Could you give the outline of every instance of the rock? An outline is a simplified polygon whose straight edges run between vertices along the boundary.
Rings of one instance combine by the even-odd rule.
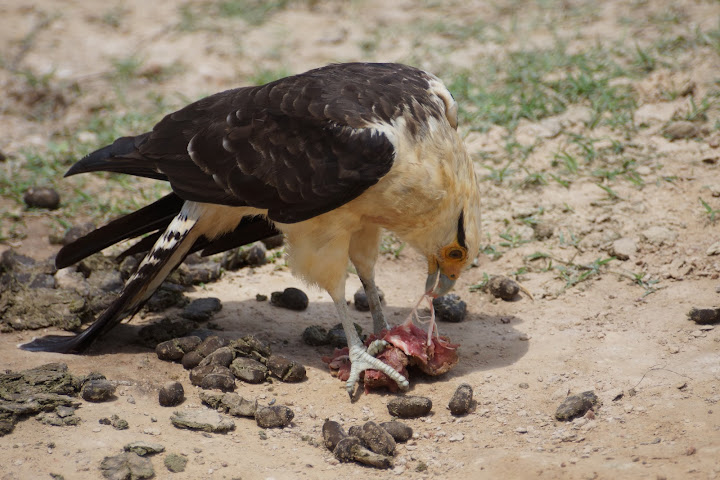
[[[580,394],[568,396],[557,409],[555,415],[556,419],[563,421],[569,421],[577,417],[583,416],[587,411],[595,407],[599,402],[597,397],[593,391],[587,391]]]
[[[221,301],[218,298],[212,297],[193,300],[187,305],[180,314],[184,318],[198,322],[204,322],[209,320],[216,313],[222,309]]]
[[[73,242],[95,230],[96,228],[95,224],[91,222],[87,222],[72,226],[66,231],[61,241],[61,245],[67,245]]]
[[[471,409],[473,405],[473,391],[471,385],[464,383],[457,388],[450,401],[448,407],[450,410],[452,415],[463,415],[468,413]]]
[[[216,350],[224,346],[228,346],[230,342],[225,338],[214,335],[209,337],[202,341],[195,351],[203,357],[206,357]]]
[[[37,262],[32,258],[18,253],[11,249],[3,252],[0,256],[0,271],[26,271],[35,266]]]
[[[191,370],[190,377],[191,383],[204,389],[218,389],[225,392],[235,390],[235,383],[233,375],[230,369],[221,365],[205,365],[196,367]]]
[[[166,456],[164,460],[164,464],[169,471],[175,473],[179,473],[185,470],[188,459],[184,456],[175,453],[171,453]]]
[[[182,366],[187,370],[191,370],[197,367],[204,358],[201,354],[196,351],[192,351],[183,355],[181,362]]]
[[[266,407],[259,406],[255,413],[255,418],[258,425],[263,428],[281,428],[289,425],[294,417],[294,412],[288,407],[280,405],[275,405]]]
[[[132,452],[140,456],[144,456],[151,455],[164,452],[165,448],[162,444],[148,442],[144,441],[137,441],[125,445],[124,450],[128,452]]]
[[[230,366],[230,370],[235,377],[245,382],[254,384],[261,383],[266,379],[268,371],[267,367],[258,361],[251,358],[239,357],[234,360]]]
[[[188,336],[186,337],[181,337],[159,343],[156,347],[155,351],[159,359],[167,361],[180,361],[186,353],[195,349],[202,342],[199,336]]]
[[[361,287],[355,292],[354,297],[354,305],[356,310],[365,312],[370,310],[370,308],[365,290]],[[384,293],[378,287],[378,295],[381,303],[384,302]]]
[[[110,480],[124,480],[128,479],[132,480],[152,478],[155,473],[150,459],[142,457],[132,452],[126,452],[119,455],[110,457],[105,457],[101,463],[100,468],[104,477]]]
[[[326,419],[323,425],[322,430],[323,440],[326,447],[331,451],[335,449],[337,445],[342,439],[347,437],[346,433],[340,424],[337,422]]]
[[[256,242],[251,245],[246,247],[242,247],[225,253],[221,265],[226,270],[231,271],[250,266],[260,266],[267,263],[267,248],[263,242]]]
[[[96,289],[105,292],[115,292],[121,290],[124,284],[123,280],[119,271],[115,270],[96,270],[91,272],[87,280],[88,283],[91,289]]]
[[[455,294],[448,294],[436,298],[432,301],[437,320],[442,321],[456,323],[462,322],[464,320],[467,310],[467,304],[461,300],[459,296]]]
[[[83,274],[71,268],[65,268],[58,270],[55,274],[55,288],[73,290],[82,296],[86,296],[90,293],[90,288]]]
[[[403,418],[415,418],[427,415],[429,414],[432,408],[432,402],[429,398],[420,396],[406,396],[396,397],[390,400],[387,405],[389,413],[393,416]]]
[[[706,255],[711,256],[720,254],[720,241],[714,243],[710,246],[708,248],[706,251]]]
[[[48,187],[32,187],[24,191],[23,200],[28,207],[40,208],[45,209],[54,210],[58,208],[60,203],[60,196],[56,190]]]
[[[688,314],[688,319],[698,324],[703,325],[712,325],[720,323],[720,308],[708,309],[699,309],[693,307]]]
[[[665,227],[655,225],[641,232],[641,238],[652,245],[659,246],[673,246],[678,236],[677,232],[675,232]]]
[[[66,407],[58,407],[55,412],[42,412],[34,418],[38,421],[46,425],[57,426],[71,426],[78,425],[82,420],[74,414],[75,408],[69,408],[73,413],[68,415],[68,411],[64,411],[60,409],[69,409]],[[60,414],[61,410],[64,413]]]
[[[233,416],[250,417],[254,418],[257,407],[257,401],[247,399],[235,393],[229,393],[219,394],[207,392],[200,392],[200,398],[202,402],[218,410],[226,412]]]
[[[124,430],[129,428],[129,424],[125,419],[121,419],[118,415],[114,414],[109,418],[106,417],[99,419],[99,423],[105,425],[111,425],[114,429],[119,430]]]
[[[186,263],[181,264],[175,272],[170,277],[174,283],[178,283],[182,285],[188,286],[206,283],[210,283],[219,279],[221,275],[221,264],[211,261],[188,264]]]
[[[308,345],[313,346],[317,346],[326,345],[329,343],[327,337],[328,333],[326,329],[321,326],[317,325],[313,325],[308,327],[303,331],[302,336],[303,341]]]
[[[226,347],[221,347],[214,351],[203,359],[198,366],[213,365],[220,365],[224,367],[228,368],[234,359],[235,353],[233,349],[228,346],[224,346]]]
[[[114,384],[106,380],[100,379],[87,381],[82,388],[82,398],[87,401],[92,402],[104,402],[110,400],[114,395],[116,387]]]
[[[507,301],[511,300],[517,296],[520,290],[519,285],[511,279],[503,276],[492,276],[489,281],[488,286],[490,293],[495,297]]]
[[[534,235],[538,240],[542,240],[550,238],[553,236],[555,228],[554,224],[547,222],[539,222],[531,226],[534,231]]]
[[[309,302],[307,295],[302,291],[296,288],[290,287],[281,292],[272,292],[271,297],[271,304],[283,308],[299,311],[305,310],[308,306]]]
[[[352,436],[348,436],[341,439],[336,445],[333,451],[335,457],[342,462],[350,462],[354,460],[354,456],[351,450],[353,446],[362,446],[362,442],[358,437]]]
[[[3,295],[3,311],[0,317],[0,324],[14,330],[37,329],[50,327],[54,326],[66,330],[77,330],[83,321],[90,318],[90,309],[87,300],[75,291],[44,288],[36,288],[31,290],[23,288],[12,294]]]
[[[347,338],[344,329],[341,324],[336,324],[328,331],[327,335],[328,345],[338,348],[343,348],[347,346]],[[354,322],[354,326],[361,340],[363,337],[362,327]]]
[[[150,348],[156,348],[158,344],[175,338],[187,336],[197,328],[194,322],[187,320],[172,321],[168,318],[164,318],[160,321],[146,326],[140,329],[138,333],[138,342]]]
[[[245,417],[255,417],[256,412],[258,407],[257,400],[253,400],[247,399],[237,394],[231,393],[227,393],[223,395],[221,402],[222,405],[230,415]]]
[[[663,129],[663,134],[671,140],[692,138],[698,135],[699,130],[694,123],[687,121],[677,121],[669,124]]]
[[[397,421],[390,421],[386,422],[380,423],[380,427],[384,428],[393,438],[397,442],[402,443],[407,441],[412,438],[413,432],[411,427],[401,422]]]
[[[292,383],[302,381],[306,379],[306,370],[304,366],[294,361],[279,355],[271,355],[267,361],[267,367],[270,373],[283,381]]]
[[[393,460],[391,457],[376,453],[369,450],[360,445],[352,445],[350,449],[350,453],[354,461],[362,464],[381,469],[388,469],[393,467]]]
[[[56,284],[55,277],[51,275],[47,274],[36,274],[33,278],[28,287],[31,289],[43,288],[46,289],[52,289],[56,288]]]
[[[265,362],[271,354],[271,350],[268,345],[252,335],[248,335],[230,343],[230,347],[236,352],[236,356],[248,357]]]
[[[394,454],[396,446],[395,441],[391,434],[386,430],[373,421],[368,421],[363,425],[360,438],[367,447],[373,452],[381,455],[390,456]]]
[[[181,383],[176,381],[169,381],[163,385],[159,391],[159,403],[161,406],[170,407],[176,406],[182,403],[184,399],[184,389]]]
[[[614,241],[610,247],[608,253],[618,259],[624,261],[635,255],[637,251],[637,246],[635,241],[630,238],[624,237]]]
[[[175,306],[182,306],[188,303],[189,299],[184,294],[184,287],[164,282],[145,304],[143,308],[150,312],[160,312]],[[125,260],[121,266],[121,267],[125,265]],[[131,259],[129,257],[126,261]]]
[[[233,421],[224,417],[217,412],[203,408],[199,409],[188,409],[174,412],[170,419],[174,427],[194,430],[198,430],[215,433],[223,433],[234,429],[235,426]]]

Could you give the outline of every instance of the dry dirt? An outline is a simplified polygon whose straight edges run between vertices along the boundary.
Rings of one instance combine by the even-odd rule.
[[[646,125],[627,141],[636,156],[643,189],[626,182],[612,185],[620,200],[613,200],[589,178],[580,178],[568,188],[556,185],[524,189],[483,181],[488,243],[497,243],[510,224],[523,241],[496,260],[482,254],[477,267],[466,272],[455,289],[468,304],[468,318],[461,324],[440,324],[441,333],[461,344],[459,366],[441,378],[413,381],[410,394],[429,396],[435,405],[431,417],[408,421],[419,437],[399,449],[395,470],[381,471],[336,462],[329,451],[306,440],[319,438],[323,419],[332,418],[348,426],[369,419],[386,421],[388,394],[372,393],[351,404],[340,381],[331,377],[319,357],[330,350],[303,345],[300,334],[308,324],[335,324],[334,308],[327,294],[304,287],[281,263],[225,274],[222,280],[191,292],[190,297],[217,296],[225,307],[214,319],[225,335],[255,334],[271,342],[274,351],[300,361],[309,369],[307,382],[239,387],[239,393],[291,406],[296,413],[292,426],[261,438],[254,421],[237,419],[235,432],[209,435],[176,429],[168,422],[172,410],[158,406],[157,389],[169,378],[183,382],[187,398],[181,408],[200,406],[197,391],[180,365],[160,362],[153,352],[128,344],[148,316],[118,328],[85,356],[25,352],[14,348],[38,332],[9,333],[0,335],[0,366],[15,371],[50,362],[66,362],[75,375],[98,371],[121,383],[113,403],[82,404],[79,427],[49,427],[30,419],[20,423],[11,435],[0,438],[0,479],[36,479],[58,473],[69,479],[99,479],[99,462],[133,440],[152,440],[190,458],[185,473],[169,474],[159,455],[153,459],[157,478],[327,479],[347,476],[423,478],[712,479],[720,475],[720,327],[702,329],[685,318],[691,307],[719,307],[720,259],[705,252],[720,236],[697,198],[717,207],[720,193],[718,134],[712,117],[695,139],[668,140],[661,129],[688,105],[688,98],[658,98],[661,85],[694,81],[697,96],[717,86],[720,58],[716,49],[698,47],[688,53],[682,70],[660,67],[635,83],[638,101],[636,121]],[[24,148],[41,145],[62,128],[73,129],[92,106],[115,95],[102,73],[111,70],[110,59],[137,53],[151,67],[181,63],[185,69],[158,85],[139,82],[125,93],[132,99],[151,89],[193,97],[243,84],[255,71],[280,68],[295,73],[333,61],[386,60],[413,62],[442,76],[445,63],[483,69],[484,59],[529,45],[541,46],[554,40],[549,24],[576,50],[600,42],[649,42],[665,33],[651,19],[670,11],[680,19],[669,27],[685,33],[717,28],[720,6],[713,1],[603,2],[448,2],[448,6],[410,1],[293,2],[257,27],[236,19],[213,18],[213,28],[179,31],[179,2],[130,0],[125,2],[31,0],[0,5],[0,49],[17,67],[79,84],[83,92],[50,117],[30,119],[5,97],[0,149],[11,158]],[[519,143],[538,143],[526,166],[542,171],[568,140],[567,132],[584,133],[608,142],[623,135],[602,125],[591,131],[583,127],[583,107],[574,106],[563,114],[534,123],[522,121],[515,134]],[[387,253],[376,269],[391,321],[402,321],[424,286],[423,259],[406,249],[397,257]],[[450,18],[461,24],[477,17],[515,33],[503,43],[464,41],[448,52],[448,38],[412,31],[417,22]],[[627,261],[614,260],[593,276],[566,290],[557,270],[539,268],[525,258],[536,251],[550,252],[554,258],[586,265],[609,256],[608,247],[620,237],[636,244]],[[510,274],[527,265],[535,266],[517,277],[536,299],[504,302],[468,289],[489,274]],[[47,241],[52,222],[40,213],[24,217],[27,238],[5,245],[42,260],[58,248]],[[561,423],[552,415],[564,397],[593,389],[603,402],[593,418]],[[309,291],[310,308],[298,314],[255,301],[257,293],[267,293],[293,285]],[[501,156],[505,132],[500,126],[467,135],[472,153]],[[456,387],[465,381],[473,386],[478,404],[476,412],[456,420],[445,407]],[[554,226],[554,236],[540,241],[518,219],[543,206],[543,221]],[[121,432],[97,422],[112,412],[129,421],[130,428]],[[211,18],[216,1],[189,4]],[[0,79],[8,89],[15,75],[5,68]],[[641,273],[658,283],[636,284],[632,275]],[[355,319],[369,329],[370,315],[354,312]],[[360,282],[351,274],[347,290],[350,297]],[[588,16],[564,14],[587,7]],[[552,133],[555,125],[562,125],[562,135]]]

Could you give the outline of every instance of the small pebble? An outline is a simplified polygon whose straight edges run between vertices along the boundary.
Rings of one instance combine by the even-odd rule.
[[[490,293],[497,298],[507,301],[514,299],[518,294],[520,290],[519,285],[511,279],[503,276],[494,276],[490,278],[488,286]]]
[[[60,203],[60,197],[57,191],[48,187],[31,187],[24,192],[23,199],[26,205],[30,207],[54,210],[58,208]]]
[[[328,333],[326,329],[321,326],[313,325],[308,327],[303,331],[302,336],[303,341],[308,345],[313,346],[319,346],[328,344],[328,339],[327,337]]]
[[[467,304],[461,300],[459,296],[455,294],[449,294],[433,299],[433,305],[437,319],[437,320],[442,321],[456,323],[462,322],[466,316],[467,308]]]
[[[324,423],[322,428],[323,440],[326,447],[331,451],[333,451],[337,445],[342,439],[347,437],[347,435],[342,427],[338,422],[332,421],[328,419]]]
[[[415,418],[427,415],[429,414],[432,408],[432,402],[429,398],[420,396],[403,396],[399,397],[396,397],[390,400],[387,405],[388,410],[391,415],[402,418]]]
[[[119,455],[110,457],[106,457],[101,461],[100,469],[104,477],[110,479],[131,479],[135,480],[152,478],[155,474],[152,464],[149,458],[142,457],[132,452],[126,452]]]
[[[234,422],[215,411],[204,408],[176,410],[170,418],[171,422],[175,427],[194,430],[219,433],[226,432],[235,428]]]
[[[383,428],[373,421],[367,421],[362,427],[360,438],[363,442],[372,452],[386,456],[391,456],[394,454],[396,446],[395,441],[388,431]]]
[[[137,441],[125,445],[124,448],[125,451],[129,451],[141,456],[151,455],[163,452],[165,451],[165,447],[160,444],[142,441]]]
[[[688,314],[688,319],[698,324],[703,325],[711,325],[720,323],[720,308],[712,308],[704,309],[692,308]]]
[[[283,381],[293,383],[303,381],[306,377],[306,370],[304,366],[296,362],[279,355],[272,355],[268,358],[267,367],[271,374]]]
[[[264,382],[267,376],[268,368],[260,362],[252,358],[238,357],[230,364],[230,370],[235,377],[247,383],[256,384]]]
[[[401,422],[397,421],[390,421],[386,422],[380,423],[380,426],[386,430],[393,438],[397,442],[402,443],[407,441],[412,438],[413,432],[411,427]]]
[[[184,390],[182,384],[176,381],[171,381],[164,384],[159,391],[159,404],[162,406],[170,407],[179,405],[184,399]]]
[[[175,473],[179,473],[185,470],[188,459],[184,456],[175,453],[171,453],[166,456],[164,460],[164,464],[169,471]]]
[[[281,292],[272,292],[271,297],[271,303],[276,306],[292,310],[300,311],[304,310],[308,307],[309,301],[307,296],[304,292],[296,288],[290,287]]]
[[[448,406],[452,415],[463,415],[468,413],[471,409],[473,405],[473,391],[471,385],[464,383],[457,388],[450,401]]]
[[[235,389],[235,382],[232,372],[226,367],[219,365],[206,365],[204,366],[199,366],[191,370],[190,377],[191,383],[204,389],[218,389],[227,392]]]
[[[82,388],[82,396],[86,401],[95,402],[103,402],[109,400],[113,397],[116,388],[114,384],[106,380],[100,379],[95,380],[90,380],[85,383]]]
[[[193,369],[198,366],[203,359],[204,358],[201,354],[196,351],[192,351],[184,354],[181,361],[182,365],[185,369],[189,370]]]
[[[203,357],[206,357],[216,350],[222,347],[226,346],[230,343],[227,339],[214,335],[208,337],[202,341],[195,351]]]
[[[327,336],[327,343],[331,346],[338,348],[342,348],[347,346],[347,338],[342,324],[336,324],[328,331]],[[362,327],[355,323],[354,322],[354,326],[360,338],[363,338]]]
[[[597,397],[593,391],[589,391],[576,395],[568,396],[557,409],[555,415],[556,419],[563,421],[569,421],[577,417],[583,416],[589,410],[596,406],[599,402]]]
[[[352,445],[350,449],[350,454],[353,460],[356,462],[376,468],[381,469],[388,469],[393,468],[393,459],[391,457],[373,452],[360,445]]]
[[[213,365],[219,365],[225,367],[229,367],[233,360],[235,355],[233,349],[228,346],[219,348],[206,357],[200,362],[198,366]]]
[[[201,343],[201,339],[196,336],[189,336],[187,337],[181,337],[159,343],[156,347],[156,353],[159,359],[167,361],[180,361],[186,353],[195,349]]]
[[[218,298],[212,297],[202,298],[191,301],[183,310],[180,314],[181,317],[198,322],[204,322],[208,320],[223,308],[221,302]]]
[[[350,462],[354,460],[351,450],[352,446],[362,446],[362,442],[358,437],[352,436],[348,436],[341,439],[334,448],[333,453],[336,458],[342,462]]]
[[[366,312],[370,310],[369,303],[364,288],[361,287],[355,292],[354,297],[354,305],[356,310]],[[384,293],[378,288],[378,294],[381,304],[384,300]]]
[[[62,245],[67,245],[73,242],[95,230],[96,228],[95,224],[91,222],[88,222],[73,226],[67,230],[62,239],[61,242]]]
[[[275,406],[263,407],[258,407],[255,413],[255,418],[258,425],[263,428],[281,428],[290,424],[294,417],[294,412],[288,407],[280,405],[273,405]]]

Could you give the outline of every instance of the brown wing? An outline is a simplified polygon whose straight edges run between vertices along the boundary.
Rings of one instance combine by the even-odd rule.
[[[412,120],[422,125],[430,114],[440,118],[445,112],[433,102],[425,102],[429,85],[427,75],[418,69],[396,64],[340,64],[325,67],[264,85],[230,90],[205,98],[167,116],[149,133],[133,139],[120,139],[126,150],[106,146],[104,158],[93,159],[93,154],[77,164],[68,174],[94,170],[110,170],[168,180],[176,194],[186,200],[268,209],[269,219],[285,223],[298,222],[331,210],[355,198],[385,175],[393,164],[395,152],[391,141],[379,126],[388,126],[405,111],[410,110]],[[410,131],[417,130],[417,125],[409,125]]]

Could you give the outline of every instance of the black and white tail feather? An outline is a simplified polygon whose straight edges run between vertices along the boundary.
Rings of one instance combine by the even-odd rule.
[[[72,337],[64,336],[48,336],[37,339],[21,346],[22,349],[32,351],[48,351],[66,353],[83,351],[99,336],[105,333],[126,317],[133,316],[152,295],[168,275],[186,256],[195,242],[198,235],[193,235],[193,228],[201,217],[203,209],[200,204],[193,202],[185,202],[179,214],[175,216],[138,267],[135,273],[129,278],[120,294],[107,310],[88,328],[80,334]]]

